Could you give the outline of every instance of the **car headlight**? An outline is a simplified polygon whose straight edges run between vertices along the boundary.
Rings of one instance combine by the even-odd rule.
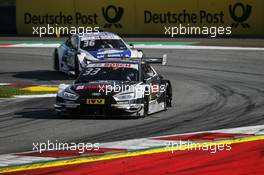
[[[65,91],[63,94],[64,99],[71,100],[77,100],[79,96],[76,94],[75,94],[68,92]]]
[[[134,96],[134,92],[132,93],[125,93],[119,94],[112,96],[116,99],[115,100],[119,101],[124,100],[130,100],[134,99],[135,95]]]

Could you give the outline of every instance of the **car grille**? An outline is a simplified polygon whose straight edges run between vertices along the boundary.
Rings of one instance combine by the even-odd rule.
[[[81,105],[90,106],[96,106],[101,107],[99,106],[110,107],[111,105],[112,104],[116,104],[116,102],[112,96],[101,95],[99,96],[86,95],[82,95],[81,97],[80,95],[79,102]],[[105,104],[103,105],[90,105],[86,104],[86,100],[89,99],[105,99]]]
[[[111,108],[111,104],[116,104],[116,102],[112,96],[94,96],[84,95],[86,96],[82,96],[79,98],[80,104],[80,110],[79,112],[83,114],[92,115],[96,116],[97,115],[105,115],[120,114],[120,111],[116,110],[114,110]],[[97,99],[101,98],[105,99],[105,104],[103,105],[98,105],[86,104],[86,99],[89,99],[87,98],[92,99]]]

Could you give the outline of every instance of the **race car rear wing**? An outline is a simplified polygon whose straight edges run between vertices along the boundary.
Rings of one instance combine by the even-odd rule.
[[[157,57],[159,58],[149,57],[144,57],[141,59],[147,63],[152,64],[159,64],[166,65],[167,63],[167,54],[163,54],[162,58]]]
[[[163,54],[163,56],[161,57],[147,57],[143,55],[144,56],[138,57],[126,57],[124,56],[119,59],[124,60],[140,60],[149,64],[159,64],[166,65],[167,63],[167,54]],[[109,58],[108,55],[109,54],[105,54],[103,59],[109,59],[109,60],[113,58]]]

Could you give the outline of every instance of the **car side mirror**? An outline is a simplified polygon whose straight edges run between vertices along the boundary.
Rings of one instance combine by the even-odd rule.
[[[68,74],[69,79],[72,80],[76,78],[75,74],[73,72],[69,71]]]
[[[59,84],[58,89],[63,90],[70,86],[69,84]]]
[[[77,50],[78,48],[78,43],[76,38],[71,38],[71,45],[73,49]]]
[[[143,83],[147,83],[147,79],[143,79]]]
[[[77,50],[78,48],[77,43],[74,43],[72,46],[74,50]]]
[[[130,43],[129,46],[132,48],[134,48],[134,44]]]

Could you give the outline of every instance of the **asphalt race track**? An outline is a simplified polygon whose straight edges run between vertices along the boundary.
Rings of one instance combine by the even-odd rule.
[[[163,52],[168,54],[168,66],[156,66],[158,71],[165,77],[171,80],[173,87],[173,107],[167,111],[155,114],[142,119],[120,118],[122,117],[110,118],[89,118],[57,117],[53,109],[55,98],[29,99],[14,99],[0,100],[0,154],[15,152],[27,151],[32,150],[32,142],[47,142],[47,140],[65,142],[105,142],[144,137],[190,132],[258,125],[264,124],[264,51],[207,50],[155,50],[144,50],[147,55],[161,55]],[[53,71],[52,66],[52,48],[0,48],[0,83],[14,83],[55,84],[71,82],[68,76]]]

